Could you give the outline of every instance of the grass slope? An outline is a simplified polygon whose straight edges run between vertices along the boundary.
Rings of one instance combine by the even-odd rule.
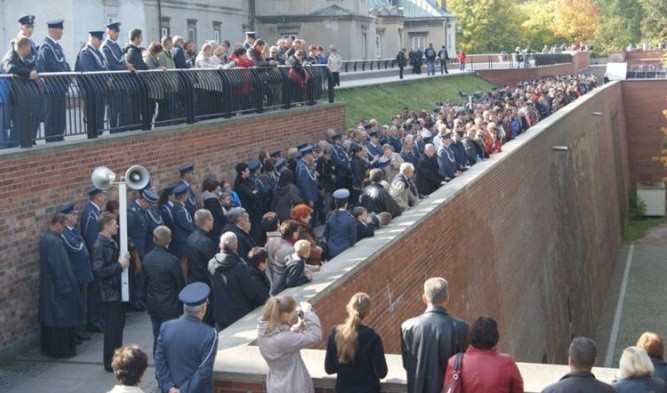
[[[471,93],[477,91],[488,92],[495,86],[474,76],[463,75],[441,78],[430,78],[398,83],[393,83],[336,90],[336,102],[346,102],[346,128],[354,128],[358,119],[377,119],[380,124],[389,124],[392,117],[398,113],[402,107],[407,106],[412,110],[418,110],[425,109],[429,112],[433,110],[435,103],[449,99],[452,103],[462,103],[458,96],[458,92]]]

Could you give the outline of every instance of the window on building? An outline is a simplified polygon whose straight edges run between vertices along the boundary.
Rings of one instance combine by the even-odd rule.
[[[213,22],[213,38],[217,43],[221,43],[222,31],[222,23],[218,21],[214,21],[216,22]]]
[[[412,49],[421,49],[423,50],[425,48],[426,36],[427,35],[415,35],[411,37]]]
[[[187,22],[188,37],[188,41],[192,42],[197,43],[197,20],[193,19],[188,19]]]
[[[170,17],[162,17],[161,20],[161,24],[160,29],[162,38],[170,35]]]
[[[375,41],[376,47],[376,56],[377,58],[381,58],[382,56],[382,35],[380,34],[376,34],[376,43]]]
[[[368,33],[364,32],[362,34],[362,53],[363,53],[362,57],[363,59],[367,59],[368,54],[367,47],[367,34]]]

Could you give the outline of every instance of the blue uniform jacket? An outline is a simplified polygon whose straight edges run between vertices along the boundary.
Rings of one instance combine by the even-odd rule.
[[[173,235],[174,229],[174,216],[173,212],[174,208],[173,202],[169,201],[163,205],[160,209],[161,216],[165,226],[166,226],[171,230]]]
[[[84,208],[79,217],[79,226],[87,248],[89,256],[92,255],[93,247],[97,239],[99,233],[97,223],[98,218],[101,212],[99,208],[93,203],[89,202]]]
[[[357,221],[347,210],[336,210],[328,214],[326,222],[325,231],[327,242],[328,259],[333,258],[355,244],[357,240]]]
[[[439,168],[439,172],[443,177],[448,178],[453,178],[457,170],[454,152],[448,147],[442,144],[438,149],[437,153],[437,157]]]
[[[297,184],[302,200],[309,202],[314,202],[319,200],[319,196],[317,179],[315,170],[311,169],[308,163],[302,159],[298,161],[296,171],[297,169]]]
[[[185,57],[185,54],[183,49],[179,47],[175,46],[174,46],[171,51],[171,52],[173,56],[174,64],[177,69],[187,69],[188,67]]]
[[[368,152],[369,158],[368,156],[369,161],[371,161],[376,158],[380,155],[382,154],[382,146],[380,145],[375,145],[369,142],[369,143],[364,144]]]
[[[61,46],[50,38],[46,37],[39,49],[38,54],[37,69],[39,73],[50,72],[70,72],[71,70],[70,66],[67,62]],[[69,80],[66,78],[47,78],[45,81],[45,90],[50,93],[66,94],[69,84]]]
[[[90,45],[86,45],[80,51],[75,64],[75,71],[81,72],[85,72],[104,71],[108,70],[108,66],[106,60],[104,56],[101,52]]]
[[[131,240],[140,258],[142,258],[151,249],[146,247],[148,234],[147,229],[147,222],[146,211],[144,210],[134,200],[127,209],[127,224],[128,236]]]
[[[174,226],[172,246],[174,255],[179,258],[187,256],[187,240],[189,236],[194,230],[192,219],[192,217],[187,210],[183,203],[178,202],[174,202],[173,214],[174,218]]]
[[[155,245],[153,239],[153,232],[156,227],[162,225],[166,225],[161,215],[160,209],[155,205],[151,205],[146,212],[146,228],[147,234],[145,250],[149,251],[153,249]]]
[[[179,185],[181,184],[185,184],[188,188],[188,198],[185,202],[185,206],[190,216],[194,216],[194,215],[197,210],[197,203],[195,195],[190,184],[189,184],[182,179],[179,181]]]
[[[158,338],[155,359],[156,375],[161,393],[167,393],[171,387],[177,387],[181,393],[213,393],[213,366],[217,351],[217,336],[216,331],[193,316],[184,315],[177,319],[168,321],[162,324]]]
[[[335,169],[335,175],[337,179],[344,179],[348,177],[350,173],[350,159],[348,155],[342,147],[334,144],[332,151],[331,159],[333,162]]]
[[[65,231],[60,235],[63,239],[66,251],[69,257],[74,275],[76,280],[79,285],[83,285],[92,281],[93,277],[90,256],[83,237],[73,228],[65,228]]]
[[[122,49],[116,42],[112,41],[107,38],[103,43],[101,48],[105,58],[108,65],[108,69],[114,71],[119,71],[126,70]]]

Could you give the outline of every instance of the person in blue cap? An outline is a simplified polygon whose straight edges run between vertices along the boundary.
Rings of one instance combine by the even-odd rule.
[[[188,198],[188,188],[185,184],[181,183],[173,189],[174,201],[173,213],[174,221],[174,226],[172,248],[172,252],[179,260],[185,277],[187,277],[187,240],[189,236],[194,230],[193,220],[185,205]]]
[[[94,139],[103,132],[104,126],[104,115],[105,105],[103,93],[105,92],[110,80],[106,76],[94,75],[83,75],[80,79],[85,95],[85,107],[87,135],[89,139]],[[80,72],[93,72],[108,71],[108,65],[104,56],[100,49],[102,42],[104,31],[90,31],[88,42],[79,52],[75,65],[75,71]]]
[[[29,39],[31,48],[28,54],[24,58],[25,62],[30,65],[33,65],[36,69],[37,65],[37,47],[31,37],[34,31],[34,27],[35,15],[26,15],[18,19],[19,31],[15,39],[10,40],[9,48],[10,52],[13,48],[16,40],[24,37]]]
[[[57,357],[70,357],[76,355],[76,327],[80,325],[82,317],[82,302],[68,256],[60,234],[65,230],[66,215],[57,212],[52,218],[49,228],[42,237],[40,245],[39,319],[41,330],[41,349],[46,355]]]
[[[46,142],[63,141],[66,128],[66,95],[69,85],[69,79],[65,78],[46,78],[45,83],[46,101],[45,132]],[[38,51],[38,70],[40,73],[47,72],[70,72],[71,68],[69,64],[66,60],[64,52],[59,42],[63,35],[64,23],[63,19],[47,21],[48,33]]]
[[[191,216],[193,216],[198,208],[197,199],[192,186],[196,181],[196,175],[194,172],[194,164],[190,163],[180,165],[179,169],[180,177],[179,185],[184,184],[187,188],[187,192],[188,196],[185,202],[186,208]]]
[[[173,235],[174,229],[174,219],[173,210],[174,206],[173,199],[173,190],[176,186],[176,184],[172,184],[164,188],[161,192],[159,200],[157,206],[160,212],[163,221],[165,226],[166,226],[171,230]],[[173,249],[169,251],[173,253]]]
[[[150,204],[146,212],[146,218],[147,226],[146,228],[147,236],[145,249],[147,252],[153,249],[154,245],[152,233],[157,226],[164,225],[164,221],[161,215],[160,209],[157,205],[160,199],[158,194],[153,189],[150,183],[141,192],[142,198]]]
[[[313,210],[317,210],[318,205],[320,201],[320,196],[318,186],[317,173],[314,166],[315,158],[313,146],[307,145],[299,150],[301,157],[297,164],[296,171],[296,182],[303,202],[308,204]],[[317,227],[316,215],[311,216],[311,227]]]
[[[149,232],[147,211],[151,204],[146,198],[146,194],[154,198],[153,192],[149,190],[143,190],[127,208],[127,222],[128,236],[140,260],[142,260],[147,252],[152,249],[147,247],[148,239],[153,237],[151,230]],[[143,295],[144,291],[144,281],[142,273],[134,262],[130,266],[130,284],[131,288],[130,295],[130,302],[127,308],[133,311],[143,311],[145,299]]]
[[[324,235],[327,240],[327,258],[331,259],[354,245],[357,240],[357,225],[356,220],[352,214],[347,210],[348,201],[350,194],[349,190],[345,189],[338,189],[333,193],[336,209],[328,214],[326,221]]]
[[[90,336],[83,329],[85,308],[83,301],[86,296],[86,287],[93,279],[91,264],[91,259],[84,239],[75,228],[77,224],[78,212],[75,207],[74,203],[70,202],[59,208],[59,212],[66,215],[65,227],[61,236],[66,249],[77,284],[79,293],[82,300],[81,320],[76,329],[76,340],[81,341],[90,339]]]
[[[123,91],[124,85],[119,78],[115,79],[112,86],[113,90],[108,97],[108,115],[110,132],[114,133],[127,130],[129,122],[131,110],[125,92]],[[106,25],[106,31],[107,37],[102,44],[101,48],[110,71],[134,71],[134,67],[125,60],[122,48],[118,42],[121,22],[114,22]]]
[[[210,289],[205,283],[197,282],[187,285],[179,294],[179,298],[183,305],[184,315],[177,319],[168,321],[162,324],[155,353],[155,361],[156,375],[161,392],[200,393],[212,393],[214,389],[212,372],[217,352],[217,335],[215,329],[203,323],[202,319],[206,313],[207,305]]]
[[[82,235],[85,241],[85,245],[91,258],[93,254],[94,245],[97,239],[99,231],[97,226],[97,222],[102,210],[106,203],[107,197],[104,191],[94,187],[87,190],[90,199],[79,216],[79,227]],[[103,332],[104,324],[102,318],[98,282],[94,280],[88,284],[87,293],[87,314],[88,332]]]

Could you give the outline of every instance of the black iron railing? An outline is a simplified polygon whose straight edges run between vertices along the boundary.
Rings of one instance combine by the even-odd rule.
[[[297,105],[313,105],[324,100],[334,102],[334,85],[327,66],[304,66],[306,74],[297,74],[288,67],[281,67],[219,70],[215,69],[155,70],[135,72],[41,73],[38,80],[29,80],[8,75],[0,75],[0,147],[29,147],[41,140],[48,142],[61,141],[67,136],[84,135],[92,139],[107,131],[113,133],[134,130],[149,130],[156,127],[185,123],[189,124],[208,119],[232,117],[237,114],[260,113],[268,110],[287,109]]]

